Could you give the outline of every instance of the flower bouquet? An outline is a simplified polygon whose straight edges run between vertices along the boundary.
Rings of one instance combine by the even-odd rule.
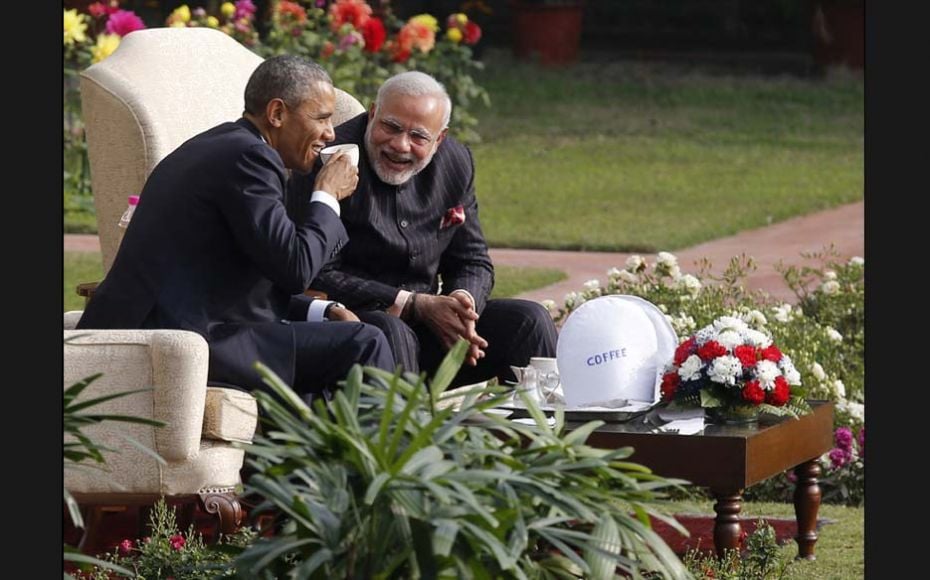
[[[801,379],[789,356],[783,354],[764,331],[752,328],[743,319],[731,316],[723,316],[715,320],[679,345],[675,352],[673,361],[663,375],[660,389],[662,400],[683,407],[704,407],[712,421],[731,423],[754,422],[762,412],[776,415],[797,417],[810,411],[801,388]]]

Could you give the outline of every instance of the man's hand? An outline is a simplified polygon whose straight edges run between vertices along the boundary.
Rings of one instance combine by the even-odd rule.
[[[350,157],[345,151],[341,151],[336,154],[322,167],[315,180],[314,190],[322,190],[336,197],[337,201],[347,198],[355,191],[358,183],[358,169],[351,162]]]
[[[350,310],[346,308],[342,308],[334,306],[329,309],[327,319],[331,321],[337,321],[360,322],[360,319]]]
[[[418,294],[416,302],[416,318],[426,324],[439,339],[445,350],[449,350],[461,336],[470,342],[469,350],[466,356],[466,362],[473,367],[477,364],[478,359],[483,358],[485,353],[482,349],[487,348],[487,342],[475,332],[475,322],[479,317],[467,296],[458,293],[451,296],[439,296],[427,294]]]

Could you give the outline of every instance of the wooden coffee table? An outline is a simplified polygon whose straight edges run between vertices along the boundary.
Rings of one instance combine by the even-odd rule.
[[[716,500],[715,509],[714,543],[718,556],[728,549],[737,549],[741,531],[739,516],[742,505],[742,490],[793,467],[797,478],[794,501],[798,533],[799,558],[815,560],[814,547],[817,540],[816,521],[821,499],[818,477],[822,471],[817,459],[833,447],[833,403],[828,401],[809,401],[813,412],[798,419],[763,416],[757,426],[747,427],[708,425],[701,434],[687,435],[648,432],[649,427],[639,422],[606,424],[596,430],[588,439],[589,445],[612,449],[631,445],[636,450],[629,460],[649,467],[655,473],[665,477],[686,479],[694,484],[709,487]],[[568,423],[567,428],[577,427],[582,423]]]

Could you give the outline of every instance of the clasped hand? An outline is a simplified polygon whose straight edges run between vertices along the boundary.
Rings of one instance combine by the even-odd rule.
[[[476,333],[476,322],[479,317],[468,297],[461,293],[454,293],[450,296],[444,296],[425,294],[417,294],[416,317],[427,325],[434,334],[438,336],[443,347],[448,351],[462,337],[470,343],[465,362],[471,366],[475,366],[478,360],[485,356],[484,350],[488,345],[487,341]]]

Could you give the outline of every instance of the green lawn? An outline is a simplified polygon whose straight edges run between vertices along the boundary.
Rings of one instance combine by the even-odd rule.
[[[815,546],[816,561],[797,561],[793,564],[794,578],[825,580],[864,578],[864,523],[865,511],[864,507],[856,508],[826,504],[822,504],[817,517],[835,521],[821,527],[818,531],[819,538]],[[745,502],[742,506],[741,516],[765,516],[794,517],[793,505],[781,503],[767,503]],[[714,514],[712,501],[681,501],[670,503],[669,513],[695,513]],[[791,543],[792,554],[797,555],[796,543]]]
[[[787,218],[863,199],[863,82],[855,77],[835,77],[825,80],[713,75],[661,64],[613,63],[583,64],[561,69],[546,69],[512,61],[505,52],[491,51],[481,81],[491,94],[492,108],[478,110],[483,143],[474,146],[483,226],[491,246],[624,251],[675,250]]]
[[[102,258],[100,252],[64,252],[63,283],[63,299],[64,311],[77,310],[83,310],[84,298],[76,294],[76,286],[81,283],[98,281],[102,279],[103,271]]]
[[[76,285],[83,282],[99,281],[102,277],[102,259],[99,252],[64,252],[64,311],[83,309],[84,299],[76,294],[75,289]],[[537,268],[523,268],[500,266],[495,269],[495,286],[491,297],[498,298],[511,297],[522,292],[545,286],[565,279],[565,273],[558,270]]]

